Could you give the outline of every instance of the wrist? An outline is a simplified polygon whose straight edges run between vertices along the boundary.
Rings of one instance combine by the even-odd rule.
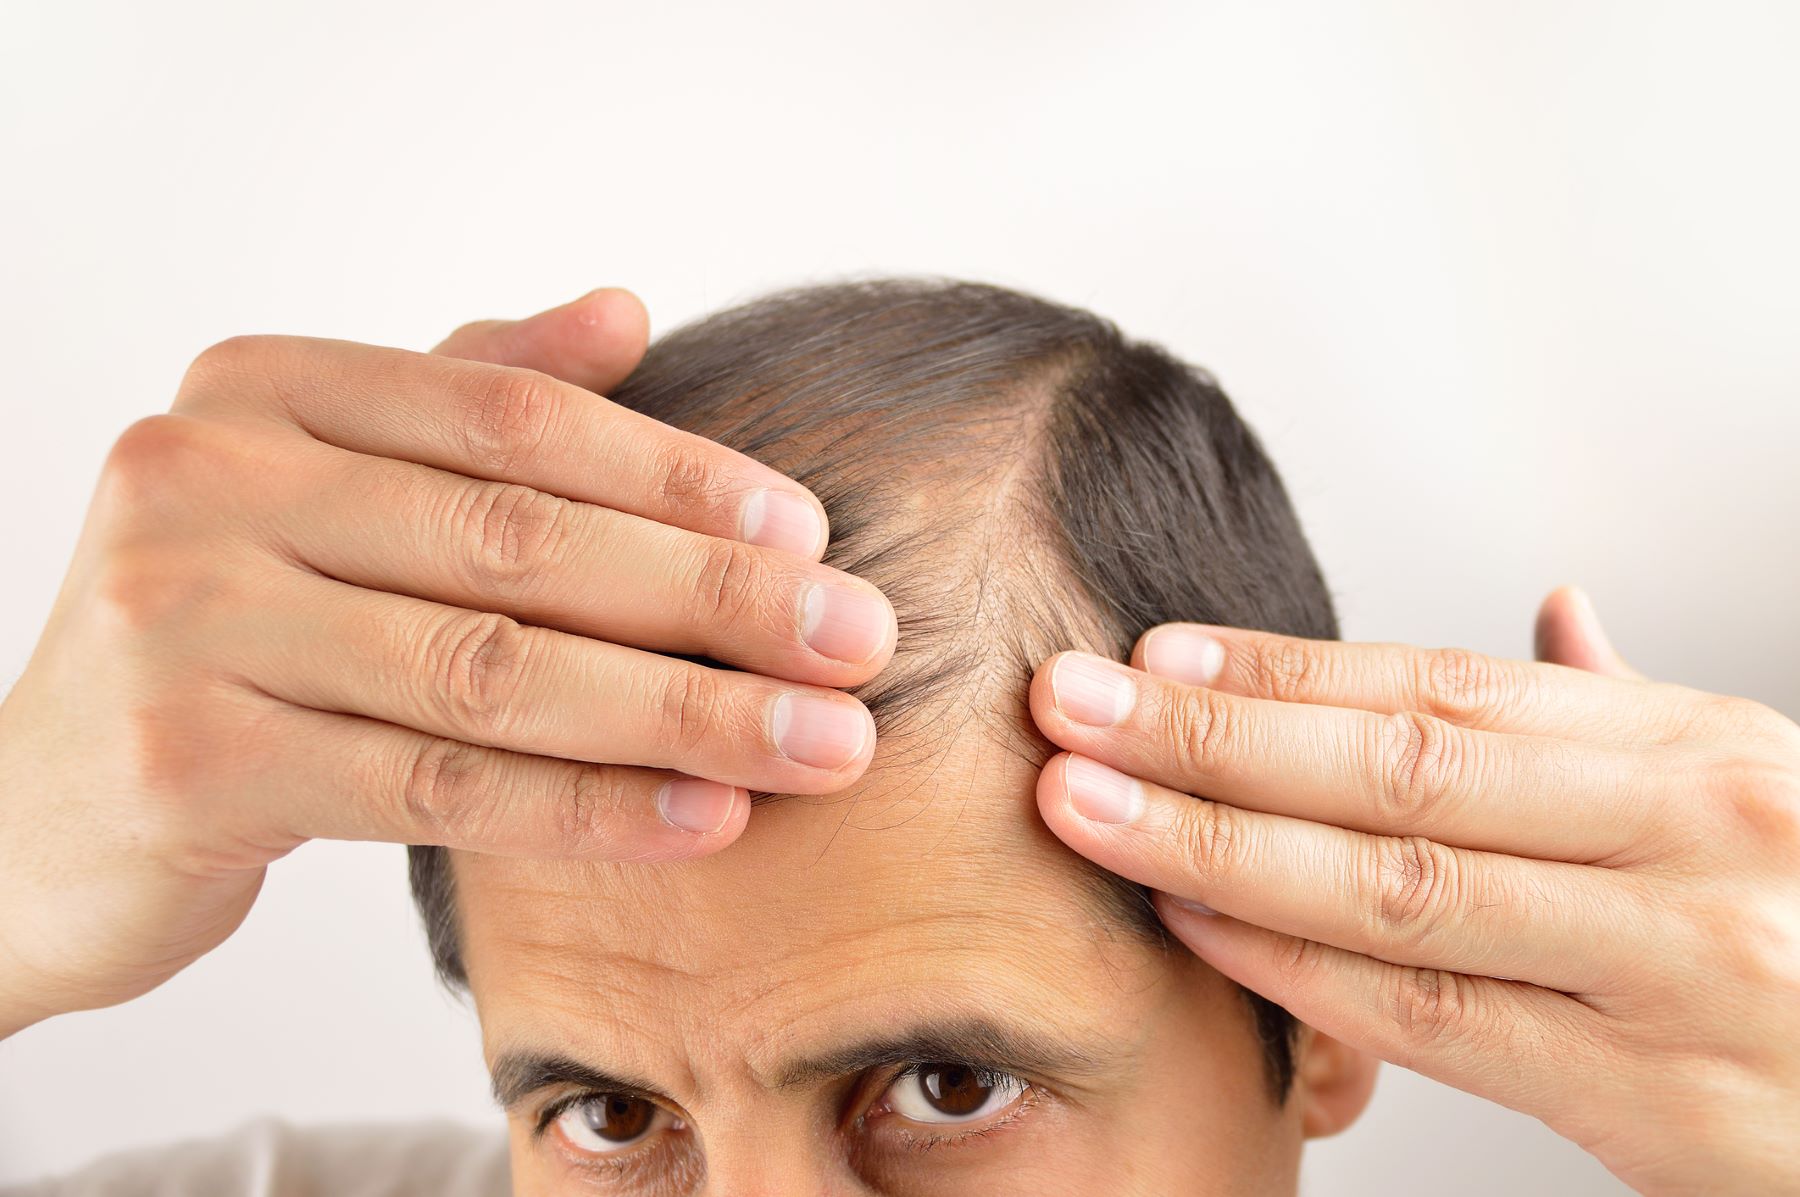
[[[29,983],[33,972],[10,946],[4,933],[5,914],[0,914],[0,1041],[51,1017],[58,1012],[45,1004],[41,994],[34,998]]]

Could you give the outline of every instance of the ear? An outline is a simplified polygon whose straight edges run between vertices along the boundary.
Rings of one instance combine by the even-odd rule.
[[[1378,1066],[1375,1058],[1352,1048],[1310,1026],[1305,1026],[1296,1065],[1297,1098],[1302,1104],[1302,1131],[1306,1138],[1326,1137],[1344,1131],[1363,1113],[1372,1097]]]

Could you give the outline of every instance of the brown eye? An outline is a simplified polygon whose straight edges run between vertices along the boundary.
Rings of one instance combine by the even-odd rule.
[[[647,1099],[627,1094],[593,1094],[572,1103],[556,1118],[556,1126],[565,1140],[577,1150],[595,1154],[616,1152],[636,1144],[664,1125],[673,1121],[662,1108]]]
[[[890,1089],[890,1102],[895,1112],[913,1121],[934,1124],[974,1121],[1002,1111],[1018,1100],[1028,1086],[1018,1077],[955,1063],[929,1063],[915,1066],[899,1077]]]
[[[615,1143],[627,1142],[640,1136],[649,1126],[654,1117],[656,1106],[639,1098],[617,1095],[605,1095],[579,1104],[587,1126],[602,1138]]]
[[[939,1112],[954,1116],[965,1117],[977,1110],[987,1101],[994,1087],[973,1069],[959,1065],[930,1065],[920,1071],[920,1084],[929,1103]]]

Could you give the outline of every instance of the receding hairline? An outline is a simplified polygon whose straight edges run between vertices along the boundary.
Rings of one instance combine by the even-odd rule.
[[[835,532],[827,563],[878,581],[901,615],[901,645],[937,639],[944,651],[900,659],[859,693],[888,741],[927,731],[920,716],[968,680],[952,648],[970,636],[964,611],[941,611],[929,582],[886,568],[929,539],[929,532],[896,543],[879,507],[893,464],[850,436],[857,415],[900,435],[878,448],[921,447],[916,425],[1003,413],[1025,396],[1016,388],[1048,380],[1051,452],[1033,455],[1027,474],[1052,500],[1042,531],[1061,552],[1025,554],[1024,569],[1040,563],[1072,586],[1014,587],[1015,624],[991,624],[1002,643],[981,658],[982,669],[1015,680],[1021,697],[1035,656],[1075,646],[1121,657],[1144,627],[1174,619],[1231,624],[1322,638],[1337,635],[1332,605],[1274,470],[1211,377],[1152,346],[1129,341],[1098,316],[999,288],[947,279],[865,280],[782,292],[707,317],[662,337],[614,400],[734,447],[797,477],[824,501]],[[1089,865],[1096,907],[1146,938],[1169,943],[1143,890]],[[444,868],[433,869],[414,856],[414,878],[441,971],[456,967],[454,929],[442,916],[453,893]],[[1292,1069],[1273,1057],[1277,1006],[1251,998],[1283,1093]],[[1052,750],[1027,722],[1013,745],[1022,757],[1046,759]],[[793,460],[799,429],[824,437],[814,458]],[[977,598],[986,599],[991,570],[978,570]],[[1091,441],[1094,452],[1070,456],[1070,443]]]

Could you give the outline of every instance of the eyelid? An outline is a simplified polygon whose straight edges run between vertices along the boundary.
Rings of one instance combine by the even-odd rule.
[[[844,1105],[839,1127],[840,1132],[851,1133],[859,1130],[877,1101],[911,1068],[917,1067],[916,1063],[890,1064],[868,1069],[853,1078],[848,1099]]]
[[[597,1150],[574,1140],[565,1124],[567,1114],[581,1101],[626,1095],[617,1085],[603,1090],[590,1087],[557,1097],[544,1116],[544,1133],[534,1133],[533,1148],[557,1174],[573,1182],[567,1190],[646,1197],[675,1197],[695,1191],[705,1173],[704,1159],[684,1114],[667,1102],[632,1090],[633,1099],[649,1101],[654,1106],[653,1125],[638,1138],[611,1150]]]
[[[532,1137],[534,1141],[542,1137],[558,1117],[571,1106],[585,1099],[610,1096],[623,1097],[646,1101],[666,1111],[676,1118],[685,1119],[685,1114],[659,1095],[638,1089],[625,1087],[617,1087],[604,1090],[588,1088],[574,1088],[548,1102],[537,1114],[533,1121]]]
[[[1004,1077],[1021,1085],[1021,1094],[1010,1104],[1021,1106],[1019,1113],[1030,1105],[1054,1095],[1047,1087],[1023,1072],[993,1067],[964,1060],[932,1060],[911,1062],[886,1072],[886,1080],[875,1093],[875,1100],[858,1102],[859,1112],[854,1120],[859,1124],[865,1122],[876,1106],[894,1087],[928,1067],[947,1064],[968,1069],[984,1077]],[[1010,1122],[1014,1114],[985,1125],[996,1126]],[[904,1119],[913,1125],[927,1125],[915,1122],[896,1112],[894,1116]],[[943,1123],[944,1128],[960,1125],[956,1123]],[[860,1087],[858,1092],[868,1092]]]
[[[1044,1102],[1055,1100],[1055,1095],[1021,1073],[963,1064],[987,1074],[999,1074],[1017,1081],[1023,1086],[1019,1095],[999,1112],[980,1122],[932,1124],[913,1121],[897,1111],[882,1117],[881,1122],[891,1117],[899,1124],[886,1134],[900,1141],[897,1145],[913,1153],[967,1146],[974,1142],[1008,1130],[1029,1116]],[[929,1063],[945,1063],[945,1060],[913,1064],[901,1069],[881,1092],[884,1096],[893,1086]]]
[[[577,1101],[595,1095],[588,1091],[576,1090],[548,1102],[535,1116],[532,1134],[534,1140],[541,1138],[558,1117]]]

